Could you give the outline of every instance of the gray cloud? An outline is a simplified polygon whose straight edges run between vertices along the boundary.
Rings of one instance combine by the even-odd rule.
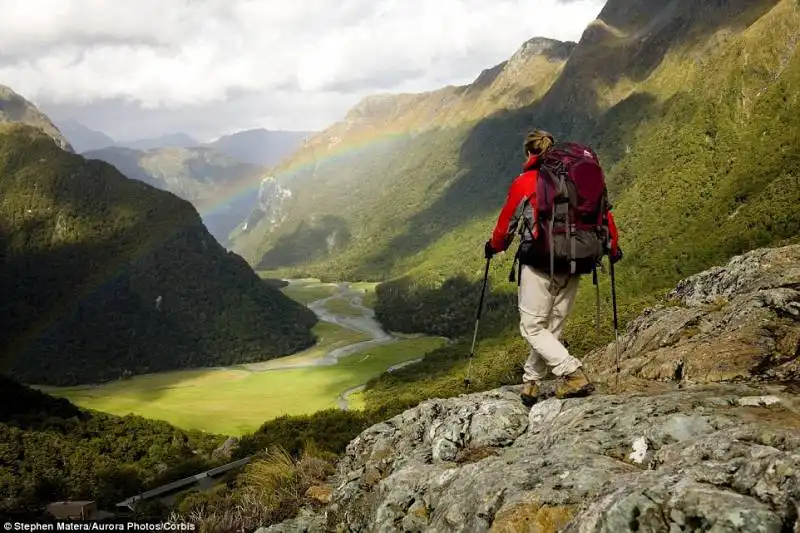
[[[528,0],[301,0],[139,0],[130,3],[107,0],[0,0],[0,81],[14,88],[57,118],[73,117],[120,140],[183,131],[199,137],[211,137],[245,128],[319,129],[338,119],[362,97],[373,92],[430,90],[446,84],[464,84],[475,78],[480,71],[508,58],[522,43],[535,35],[577,41],[586,25],[600,13],[604,0],[538,0],[534,8]]]

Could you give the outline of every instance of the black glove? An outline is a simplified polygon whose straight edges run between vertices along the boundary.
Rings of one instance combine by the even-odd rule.
[[[496,253],[491,244],[491,240],[487,241],[486,241],[484,249],[485,257],[487,259],[491,259],[494,254]]]
[[[623,252],[621,248],[622,247],[617,246],[616,254],[612,252],[609,256],[610,261],[613,265],[614,264],[620,261],[623,257]]]

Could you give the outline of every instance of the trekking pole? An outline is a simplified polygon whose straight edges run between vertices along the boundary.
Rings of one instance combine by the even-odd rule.
[[[491,258],[487,258],[481,292],[477,312],[473,336],[472,345],[469,356],[467,376],[464,380],[465,388],[469,389],[471,382],[471,366],[475,348],[480,317],[482,308],[488,279],[489,269]]]
[[[618,325],[618,318],[616,301],[615,278],[614,262],[609,255],[610,271],[613,314],[613,323],[615,338],[616,368],[616,387],[619,388],[619,375],[620,371],[619,350]]]
[[[593,284],[595,288],[596,318],[595,316],[596,330],[596,334],[599,339],[600,333],[600,302],[599,283],[596,264],[592,270],[593,278]]]

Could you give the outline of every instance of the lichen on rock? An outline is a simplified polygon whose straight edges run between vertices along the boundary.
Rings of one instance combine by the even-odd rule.
[[[669,527],[725,531],[777,531],[796,520],[793,503],[800,494],[800,415],[794,412],[791,399],[780,386],[768,389],[741,384],[715,385],[649,395],[638,393],[565,400],[549,399],[525,413],[515,387],[443,400],[431,400],[363,433],[349,447],[337,473],[343,482],[335,489],[327,528],[338,531],[513,531],[576,531],[670,531]],[[488,443],[498,452],[466,465],[454,460],[459,450]],[[448,455],[437,454],[443,438],[448,442]],[[381,471],[380,479],[369,479],[370,471]],[[748,399],[777,398],[773,404]],[[480,417],[486,412],[496,412],[498,416]]]

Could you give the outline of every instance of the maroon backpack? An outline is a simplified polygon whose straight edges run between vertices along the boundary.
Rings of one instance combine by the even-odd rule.
[[[520,262],[544,270],[549,270],[551,274],[558,273],[587,274],[593,271],[604,255],[608,255],[609,237],[606,213],[610,209],[604,174],[596,154],[590,147],[575,142],[566,142],[554,146],[542,157],[536,191],[536,238],[527,241],[520,251]]]

